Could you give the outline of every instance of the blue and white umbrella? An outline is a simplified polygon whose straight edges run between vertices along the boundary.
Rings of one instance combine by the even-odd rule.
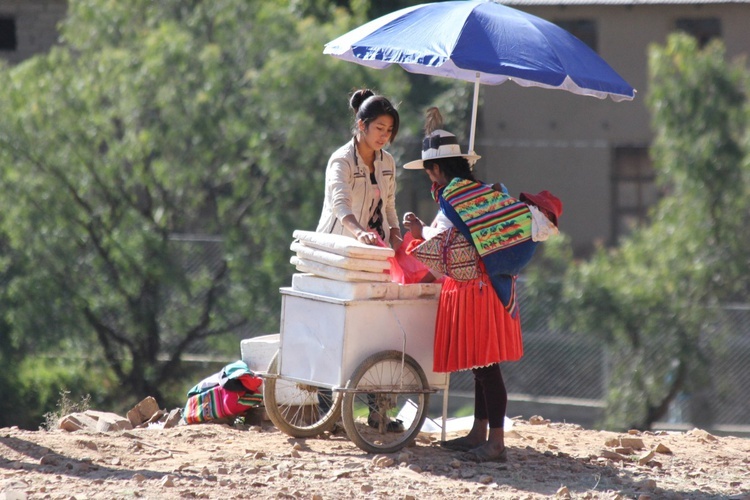
[[[348,61],[379,69],[396,63],[409,72],[463,80],[475,83],[469,151],[473,152],[479,84],[497,85],[510,80],[522,86],[562,89],[577,94],[604,98],[609,97],[615,101],[632,100],[636,91],[593,50],[570,33],[556,25],[533,15],[490,1],[447,1],[423,4],[399,10],[371,21],[326,44],[324,53]]]

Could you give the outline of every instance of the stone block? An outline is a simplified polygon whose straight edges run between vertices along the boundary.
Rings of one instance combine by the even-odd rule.
[[[97,426],[97,420],[83,413],[74,413],[65,416],[60,421],[59,426],[60,428],[69,432],[73,432],[81,430],[96,430]]]
[[[129,420],[113,413],[88,410],[84,414],[96,420],[96,430],[100,432],[110,432],[126,430],[131,430],[133,427]]]
[[[169,428],[177,426],[180,422],[182,417],[182,411],[180,408],[176,408],[171,410],[166,419],[164,424],[164,428]]]
[[[154,414],[160,410],[160,409],[154,397],[149,396],[140,402],[127,413],[127,419],[129,420],[133,427],[137,427],[150,419]]]

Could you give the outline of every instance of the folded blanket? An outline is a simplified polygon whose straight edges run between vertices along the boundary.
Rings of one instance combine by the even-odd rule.
[[[360,281],[371,282],[390,282],[390,274],[385,272],[369,272],[344,269],[301,258],[297,256],[292,256],[290,260],[291,264],[295,265],[297,270],[304,273],[311,273],[323,277],[335,280],[356,282]]]
[[[290,247],[292,251],[296,252],[297,257],[306,260],[312,261],[339,268],[351,270],[381,273],[390,269],[390,264],[388,260],[381,260],[361,258],[349,257],[312,247],[310,247],[299,241],[294,241]]]
[[[347,236],[313,232],[309,231],[295,230],[292,236],[306,246],[315,248],[327,251],[331,253],[348,257],[369,259],[376,260],[386,260],[391,257],[395,257],[395,252],[392,248],[371,246],[361,243],[355,239]]]

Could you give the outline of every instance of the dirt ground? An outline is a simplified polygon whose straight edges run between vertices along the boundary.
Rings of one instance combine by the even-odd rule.
[[[26,431],[15,428],[0,428],[0,499],[170,499],[174,498],[243,499],[299,498],[303,499],[378,498],[409,499],[505,498],[524,499],[551,498],[614,499],[750,499],[750,438],[717,437],[697,429],[683,433],[647,432],[617,433],[585,430],[576,425],[550,422],[535,416],[525,420],[516,417],[512,430],[506,433],[509,462],[476,464],[459,460],[457,454],[438,447],[439,434],[421,434],[412,445],[386,457],[368,454],[354,446],[342,432],[304,440],[289,437],[265,422],[259,426],[232,426],[212,423],[101,433],[86,431]]]

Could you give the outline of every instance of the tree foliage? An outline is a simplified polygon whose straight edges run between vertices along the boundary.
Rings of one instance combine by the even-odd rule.
[[[4,285],[0,335],[9,342],[1,351],[8,362],[44,352],[86,355],[127,390],[112,397],[129,401],[149,395],[160,398],[164,388],[184,375],[183,354],[209,348],[218,339],[230,339],[236,353],[241,336],[278,331],[279,287],[289,283],[288,249],[293,228],[314,228],[321,206],[324,169],[329,153],[350,137],[349,91],[364,85],[391,96],[405,96],[411,87],[403,71],[374,71],[322,55],[323,43],[363,22],[366,2],[352,2],[351,11],[333,6],[313,17],[294,7],[296,2],[248,2],[244,0],[179,0],[115,2],[108,0],[69,1],[69,14],[62,26],[62,45],[17,66],[0,68],[0,186],[0,255]]]
[[[707,341],[702,333],[707,331],[719,304],[748,298],[750,272],[746,249],[750,240],[750,232],[746,224],[750,215],[747,140],[748,125],[747,72],[742,63],[727,63],[722,45],[717,41],[700,50],[694,39],[684,35],[672,35],[665,46],[652,46],[649,53],[650,93],[647,100],[653,114],[653,125],[656,135],[652,152],[658,182],[668,193],[652,212],[650,224],[635,231],[619,248],[598,253],[591,261],[569,269],[563,293],[566,322],[580,330],[598,334],[607,344],[612,357],[605,425],[617,428],[647,428],[666,415],[669,405],[679,393],[698,393],[707,386],[712,349],[721,346]]]

